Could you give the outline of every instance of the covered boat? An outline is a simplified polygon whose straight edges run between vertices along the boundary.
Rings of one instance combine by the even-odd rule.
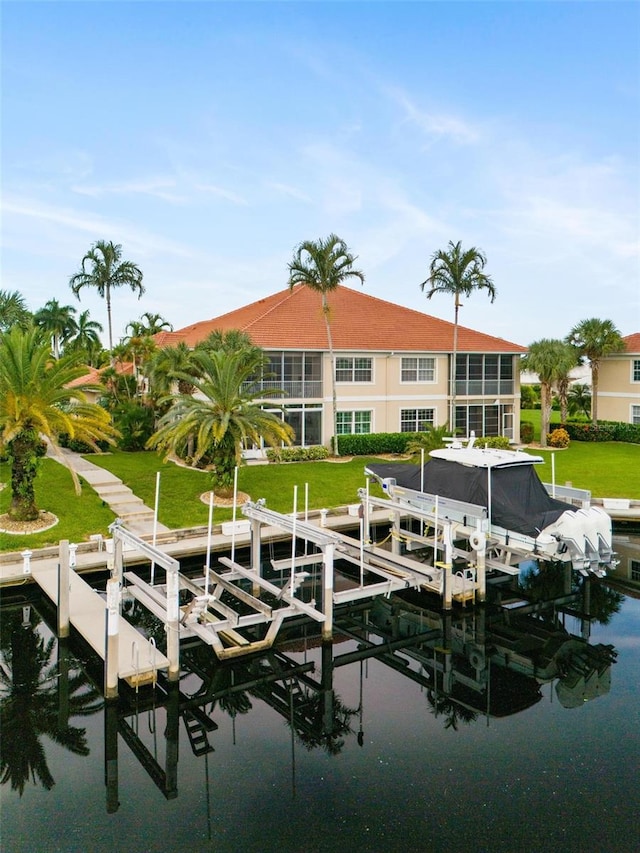
[[[521,451],[501,450],[475,447],[472,439],[466,447],[456,440],[449,448],[431,451],[431,460],[422,467],[403,463],[369,465],[365,472],[380,482],[384,490],[394,501],[415,507],[435,502],[436,496],[486,509],[485,531],[489,538],[489,543],[545,558],[572,562],[576,568],[602,574],[613,558],[611,520],[601,508],[590,506],[588,492],[563,487],[556,490],[561,496],[580,501],[580,506],[554,497],[540,480],[534,467],[545,459]],[[476,529],[461,510],[458,514],[458,534],[473,536]]]

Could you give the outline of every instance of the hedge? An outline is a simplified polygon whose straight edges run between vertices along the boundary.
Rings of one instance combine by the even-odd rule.
[[[595,424],[588,422],[575,422],[569,421],[561,426],[567,431],[571,440],[594,442],[615,441],[633,443],[640,443],[640,425],[621,422],[599,421]]]
[[[294,446],[296,447],[273,448],[267,449],[266,454],[269,461],[276,462],[291,462],[314,461],[328,458],[329,454],[328,448],[322,445],[304,447]]]
[[[338,444],[340,455],[359,456],[383,454],[406,454],[407,443],[424,434],[417,432],[403,432],[401,433],[379,433],[339,435]]]

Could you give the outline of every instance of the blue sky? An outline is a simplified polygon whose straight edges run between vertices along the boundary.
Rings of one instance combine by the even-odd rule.
[[[636,2],[150,2],[6,2],[2,2],[2,289],[22,291],[33,310],[51,298],[85,309],[106,326],[104,303],[88,292],[78,304],[67,283],[94,240],[113,240],[143,269],[146,293],[140,301],[124,290],[114,294],[114,334],[145,311],[163,314],[176,328],[229,311],[287,286],[287,263],[297,243],[335,232],[346,240],[366,277],[365,292],[452,321],[453,303],[442,295],[427,302],[420,288],[432,254],[452,240],[484,249],[498,294],[494,304],[478,293],[463,306],[459,322],[524,345],[543,337],[563,337],[575,323],[592,316],[612,319],[624,335],[640,331],[640,4]]]

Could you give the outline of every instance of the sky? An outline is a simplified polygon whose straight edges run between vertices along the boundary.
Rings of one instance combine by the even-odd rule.
[[[482,249],[498,294],[493,305],[483,291],[470,296],[460,311],[460,323],[525,346],[542,338],[564,337],[577,322],[592,317],[612,320],[624,336],[640,330],[640,2],[481,2],[241,2],[37,2],[3,0],[1,93],[2,289],[20,291],[33,311],[52,299],[90,312],[106,328],[106,306],[94,291],[82,291],[79,303],[67,284],[91,245],[99,239],[122,244],[124,258],[141,266],[146,291],[140,300],[125,288],[113,293],[114,337],[144,312],[159,313],[177,329],[230,311],[287,287],[289,262],[298,243],[337,233],[356,256],[366,293],[452,322],[453,299],[440,294],[427,301],[421,289],[432,255],[452,241]]]

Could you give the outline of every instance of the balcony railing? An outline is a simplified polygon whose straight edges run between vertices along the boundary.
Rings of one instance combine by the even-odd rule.
[[[271,399],[285,398],[306,399],[314,398],[317,399],[323,397],[322,383],[320,380],[312,381],[273,381],[269,380],[255,383],[243,383],[243,390],[281,392],[276,395],[269,394]]]
[[[457,380],[455,384],[456,388],[456,395],[465,396],[483,396],[510,395],[514,394],[514,380]]]

